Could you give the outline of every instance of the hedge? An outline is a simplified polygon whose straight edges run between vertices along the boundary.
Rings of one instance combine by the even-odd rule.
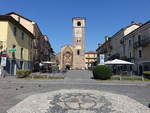
[[[108,66],[104,65],[98,65],[100,66],[96,66],[93,70],[93,75],[94,79],[98,79],[105,80],[110,79],[112,75],[112,71]]]
[[[16,75],[17,78],[24,78],[28,76],[30,76],[28,75],[32,72],[29,70],[17,70]]]
[[[150,78],[150,71],[144,71],[143,74],[145,78]]]

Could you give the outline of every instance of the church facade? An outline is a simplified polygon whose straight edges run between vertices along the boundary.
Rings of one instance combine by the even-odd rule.
[[[73,44],[71,45],[65,45],[61,48],[60,65],[60,69],[85,69],[85,58],[84,53],[85,55],[84,51],[85,41],[85,28],[86,20],[85,18],[77,17],[72,19],[73,31]]]

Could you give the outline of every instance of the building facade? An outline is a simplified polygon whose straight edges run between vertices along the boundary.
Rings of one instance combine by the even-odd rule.
[[[31,32],[30,32],[13,18],[10,16],[5,15],[1,15],[0,18],[0,33],[1,51],[1,59],[3,54],[6,54],[6,58],[7,58],[6,62],[6,66],[4,67],[6,71],[10,74],[15,75],[17,69],[32,69],[32,59],[33,55],[32,51],[33,49],[32,44],[34,37]]]
[[[150,50],[150,29],[150,21],[149,21],[144,24],[137,24],[132,22],[131,25],[128,26],[124,28],[119,31],[108,40],[110,40],[109,42],[110,44],[108,45],[107,46],[108,41],[104,40],[106,41],[98,47],[96,51],[97,51],[98,55],[100,54],[104,54],[107,59],[105,60],[110,60],[115,59],[115,58],[124,60],[132,62],[136,65],[132,66],[132,69],[135,74],[137,74],[141,75],[143,72],[144,71],[150,70],[150,55],[148,51]],[[109,51],[108,52],[109,45],[111,45],[111,50]],[[106,51],[103,51],[104,50]]]
[[[97,53],[93,51],[88,51],[90,52],[85,52],[85,61],[86,69],[88,69],[95,65],[96,65],[97,57]]]
[[[137,29],[130,33],[124,37],[123,36],[122,42],[123,43],[121,43],[124,49],[124,53],[125,59],[134,63],[135,64],[133,68],[133,69],[136,74],[140,74],[140,76],[143,72],[144,71],[149,71],[150,69],[150,52],[149,54],[150,48],[150,21],[148,21]]]
[[[111,42],[111,38],[107,36],[105,38],[105,42],[102,44],[98,44],[98,48],[96,49],[97,55],[97,62],[100,63],[100,57],[99,59],[100,55],[100,54],[104,54],[105,56],[105,60],[108,60],[110,58],[111,54],[112,47]]]
[[[33,63],[33,70],[38,71],[39,67],[39,63],[43,61],[47,61],[51,60],[51,56],[54,56],[54,53],[53,48],[52,48],[47,36],[42,34],[42,33],[37,23],[25,17],[21,16],[21,15],[14,12],[10,12],[12,13],[5,14],[10,16],[12,17],[17,21],[29,31],[34,35],[33,46],[33,59],[32,57]]]
[[[78,18],[74,18],[72,19],[73,29],[73,44],[71,45],[66,45],[61,48],[61,56],[60,65],[60,69],[67,69],[65,68],[72,69],[85,69],[84,48],[85,44],[84,46],[85,34],[85,20],[86,22],[85,18],[82,18],[78,17],[80,18],[76,17]]]

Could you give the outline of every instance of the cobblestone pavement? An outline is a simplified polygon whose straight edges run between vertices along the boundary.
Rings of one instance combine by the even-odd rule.
[[[0,79],[0,113],[6,113],[6,111],[20,102],[29,96],[33,95],[38,94],[55,91],[58,90],[65,89],[72,90],[70,89],[85,90],[96,90],[102,92],[108,92],[112,94],[115,94],[124,95],[136,100],[137,101],[146,106],[150,103],[150,82],[141,82],[113,81],[104,81],[106,82],[91,80],[93,79],[89,79],[91,75],[90,72],[86,71],[76,71],[72,72],[68,72],[66,75],[66,79],[62,80],[30,80],[20,79],[16,79],[13,77],[9,77],[2,79]],[[78,73],[77,79],[76,77],[75,77],[77,73]],[[89,75],[86,76],[87,72]],[[81,78],[79,77],[82,76]],[[73,75],[74,73],[74,77]]]
[[[23,101],[18,104],[14,107],[8,110],[8,113],[150,113],[150,109],[136,101],[126,96],[115,94],[110,93],[101,91],[91,90],[61,90],[57,91],[40,94],[34,95],[29,97]]]

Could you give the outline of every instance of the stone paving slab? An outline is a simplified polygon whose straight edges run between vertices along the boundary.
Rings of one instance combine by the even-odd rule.
[[[21,102],[16,105],[8,110],[7,113],[150,113],[150,109],[147,107],[141,104],[135,100],[123,95],[115,94],[107,92],[94,90],[86,90],[70,89],[67,90],[63,89],[65,90],[60,90],[48,92],[46,93],[36,94],[28,97]]]

